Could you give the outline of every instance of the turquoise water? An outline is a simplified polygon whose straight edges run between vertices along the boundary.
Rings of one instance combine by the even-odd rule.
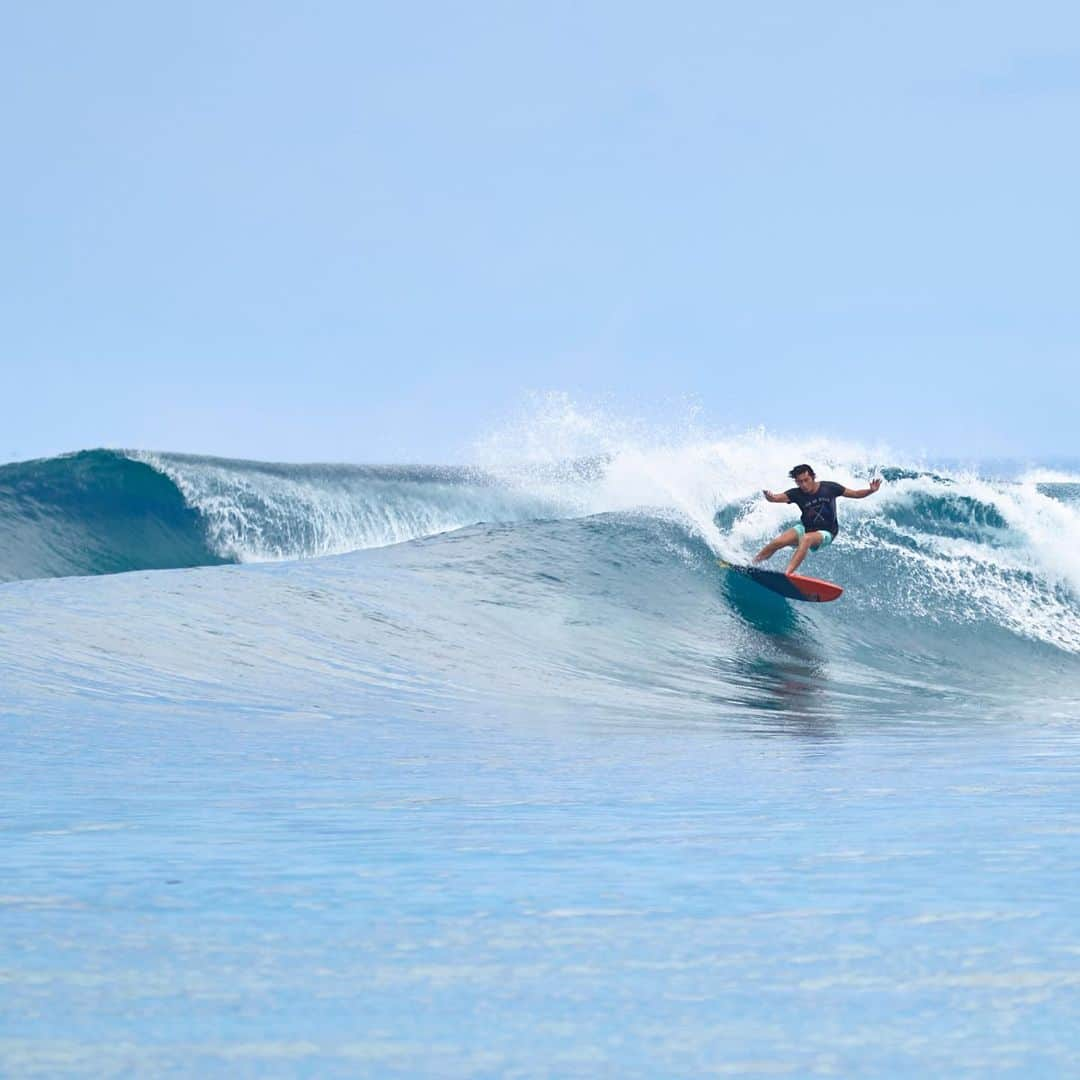
[[[27,540],[0,565],[0,675],[4,718],[0,978],[0,1070],[6,1075],[789,1075],[794,1076],[1069,1075],[1080,1060],[1080,775],[1080,606],[1073,539],[1080,539],[1077,481],[1067,471],[1018,467],[1009,475],[884,464],[881,496],[843,505],[841,538],[811,568],[847,589],[835,605],[795,605],[717,569],[715,557],[742,558],[784,521],[784,508],[762,506],[747,456],[789,458],[788,446],[731,442],[624,453],[529,471],[284,466],[107,451],[0,468],[3,536],[53,536],[47,557]],[[827,475],[853,482],[863,463],[836,449]]]

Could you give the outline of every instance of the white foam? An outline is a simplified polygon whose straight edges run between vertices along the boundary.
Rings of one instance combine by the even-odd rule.
[[[561,393],[536,398],[530,410],[477,443],[480,466],[507,482],[558,501],[571,513],[592,514],[642,509],[666,511],[684,521],[717,552],[731,557],[744,555],[751,537],[755,542],[791,514],[791,508],[765,503],[760,494],[766,485],[782,490],[791,485],[787,475],[793,464],[807,460],[847,485],[872,474],[875,462],[891,458],[884,448],[869,449],[818,434],[808,439],[781,436],[761,428],[718,434],[709,433],[692,412],[679,424],[663,427],[620,417],[600,407],[580,406]],[[745,511],[730,534],[721,533],[714,522],[718,511],[735,503],[745,503]],[[567,462],[602,461],[604,465],[587,477]]]
[[[817,433],[806,439],[756,429],[712,435],[693,417],[667,430],[619,417],[600,407],[581,407],[562,394],[537,399],[531,410],[482,441],[478,449],[483,466],[506,481],[556,500],[568,514],[638,511],[677,518],[716,551],[732,561],[744,561],[795,517],[791,505],[767,503],[761,489],[785,490],[794,463],[810,462],[820,477],[863,488],[882,464],[920,475],[885,484],[876,496],[842,503],[842,541],[835,551],[846,547],[890,552],[913,587],[897,586],[909,614],[937,618],[946,611],[958,618],[989,618],[1012,631],[1080,652],[1080,564],[1073,553],[1080,548],[1080,511],[1037,490],[1037,483],[1062,482],[1063,474],[1043,470],[1027,474],[1019,481],[989,481],[969,472],[925,471],[925,465],[882,447],[865,447]],[[950,502],[965,498],[995,510],[1008,527],[1002,537],[972,521],[968,539],[952,539],[929,528],[904,530],[888,519],[922,497]],[[730,528],[722,532],[715,523],[719,511],[738,508]],[[587,473],[566,463],[583,459],[602,463]],[[887,539],[897,533],[912,542],[906,547]]]
[[[142,452],[132,455],[164,473],[176,484],[188,504],[203,516],[211,548],[221,556],[248,562],[317,557],[389,545],[449,531],[481,521],[521,520],[537,513],[539,507],[520,498],[507,498],[506,492],[483,482],[464,484],[459,471],[456,480],[432,478],[421,480],[345,467],[307,470],[302,467],[266,468],[257,464]]]

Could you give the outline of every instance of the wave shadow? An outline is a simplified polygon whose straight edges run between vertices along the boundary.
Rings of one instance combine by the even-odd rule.
[[[759,733],[825,737],[836,733],[826,664],[829,657],[815,639],[813,622],[796,610],[795,603],[766,589],[738,573],[725,573],[720,589],[733,614],[742,622],[744,631],[731,642],[734,650],[716,661],[731,692],[724,700],[725,707],[736,706],[749,711],[760,721],[765,714],[769,723],[754,722],[753,729]]]

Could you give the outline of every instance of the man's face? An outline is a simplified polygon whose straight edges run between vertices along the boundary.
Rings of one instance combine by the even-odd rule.
[[[811,492],[814,490],[816,483],[815,477],[809,472],[802,472],[797,475],[795,479],[797,485],[803,492]]]

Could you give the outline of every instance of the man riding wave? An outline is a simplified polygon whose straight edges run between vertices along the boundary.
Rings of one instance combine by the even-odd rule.
[[[882,480],[872,479],[869,487],[864,489],[851,489],[833,481],[817,481],[814,470],[808,464],[799,464],[788,473],[798,486],[778,494],[765,489],[764,496],[771,503],[794,503],[801,508],[801,521],[769,542],[753,559],[754,564],[767,560],[781,548],[792,547],[796,549],[785,571],[789,575],[794,573],[810,551],[821,551],[830,544],[839,531],[836,510],[837,497],[864,498],[879,490]]]

